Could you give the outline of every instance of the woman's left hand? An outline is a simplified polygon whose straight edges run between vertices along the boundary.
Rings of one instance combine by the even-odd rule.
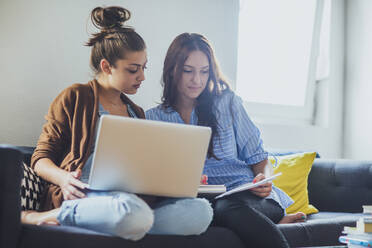
[[[264,198],[270,195],[270,194],[272,190],[272,182],[268,182],[266,183],[261,185],[257,187],[250,189],[251,192],[256,195],[260,197]],[[254,178],[253,182],[255,183],[260,181],[266,178],[265,177],[262,173],[260,173]]]

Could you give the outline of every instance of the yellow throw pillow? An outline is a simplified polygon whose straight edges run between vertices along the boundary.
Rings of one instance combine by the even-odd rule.
[[[308,176],[315,158],[316,154],[315,152],[306,152],[308,153],[303,153],[280,156],[275,156],[277,159],[277,164],[274,168],[274,173],[282,172],[282,175],[274,180],[273,181],[274,185],[282,190],[294,200],[294,203],[285,210],[289,214],[298,212],[302,212],[306,214],[310,214],[319,212],[316,208],[309,203],[307,185],[308,187]],[[272,164],[275,164],[275,158],[270,155],[269,159]]]

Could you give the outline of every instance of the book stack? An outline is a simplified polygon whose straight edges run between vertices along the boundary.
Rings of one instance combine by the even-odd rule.
[[[344,228],[343,235],[339,237],[339,241],[348,245],[348,247],[372,247],[372,205],[367,205],[363,206],[363,217],[360,218],[356,223],[356,227],[351,227],[345,226]]]

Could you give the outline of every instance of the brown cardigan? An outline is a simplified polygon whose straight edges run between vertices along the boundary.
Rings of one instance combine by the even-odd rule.
[[[48,113],[45,118],[47,122],[44,125],[35,150],[32,156],[31,163],[32,169],[40,158],[49,158],[58,166],[64,170],[71,171],[82,168],[91,153],[92,144],[98,116],[98,83],[95,79],[86,84],[75,84],[62,91],[50,105]],[[47,210],[59,207],[62,203],[63,197],[60,187],[51,183],[48,189],[42,209]],[[129,98],[122,94],[121,97],[124,102],[131,105],[136,114],[140,118],[146,118],[143,109],[133,103]]]

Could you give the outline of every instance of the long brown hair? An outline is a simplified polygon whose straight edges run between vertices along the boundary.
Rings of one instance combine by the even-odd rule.
[[[93,25],[101,31],[97,33],[94,33],[86,44],[88,46],[92,46],[90,61],[91,68],[96,74],[101,72],[100,65],[100,60],[105,59],[109,62],[111,66],[115,66],[116,61],[120,59],[124,59],[126,53],[136,51],[142,51],[146,49],[145,43],[142,37],[131,27],[123,25],[124,23],[130,19],[131,15],[130,11],[124,8],[115,6],[109,7],[97,7],[92,10],[90,15]]]
[[[212,134],[208,150],[208,157],[212,157],[218,159],[213,151],[213,147],[214,137],[218,136],[218,124],[217,117],[218,111],[215,105],[215,100],[225,91],[231,91],[231,87],[224,78],[220,70],[212,47],[208,40],[202,35],[194,33],[183,33],[175,38],[168,49],[164,63],[162,78],[163,92],[162,99],[162,105],[163,109],[170,107],[176,110],[176,103],[178,96],[177,85],[181,78],[184,64],[191,52],[196,51],[200,51],[204,53],[208,59],[209,65],[209,76],[206,87],[197,99],[195,110],[198,118],[198,125],[211,127],[212,131]]]

